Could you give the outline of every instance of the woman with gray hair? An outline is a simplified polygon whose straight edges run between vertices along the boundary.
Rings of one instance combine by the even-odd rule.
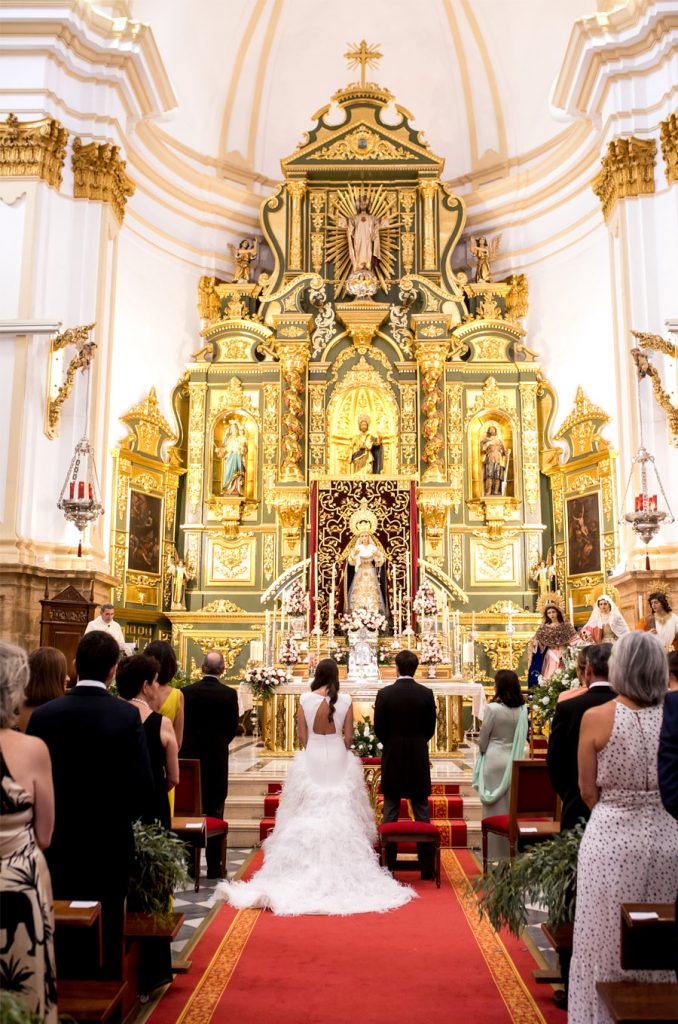
[[[666,656],[658,639],[649,633],[635,632],[622,636],[614,646],[609,663],[609,681],[618,696],[607,703],[586,711],[582,719],[579,744],[579,785],[583,800],[593,810],[579,850],[573,956],[570,972],[568,1024],[591,1024],[612,1019],[596,993],[597,981],[674,981],[674,972],[623,971],[620,967],[620,905],[631,902],[672,903],[678,886],[678,823],[662,807],[658,786],[657,761],[664,698],[667,692],[668,672]]]
[[[6,941],[0,950],[0,962],[4,983],[39,1019],[51,1024],[57,1022],[56,981],[54,964],[52,892],[49,871],[41,850],[50,844],[54,821],[54,800],[50,757],[46,744],[40,739],[17,732],[13,728],[29,677],[28,658],[22,649],[0,641],[0,917]]]

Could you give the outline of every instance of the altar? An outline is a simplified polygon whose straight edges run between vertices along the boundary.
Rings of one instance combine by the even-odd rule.
[[[470,701],[473,717],[482,721],[487,703],[483,686],[479,683],[463,680],[420,680],[432,690],[436,702],[437,718],[436,731],[429,744],[430,757],[449,757],[457,751],[464,738],[463,715],[463,700]],[[278,756],[291,755],[301,749],[296,728],[296,719],[301,694],[308,691],[308,680],[300,679],[290,684],[277,688],[271,698],[262,702],[262,721],[264,745],[267,751]],[[386,680],[371,680],[360,683],[342,683],[342,691],[351,694],[354,707],[354,721],[358,721],[366,714],[372,721],[374,705],[377,693],[382,687],[391,684]]]

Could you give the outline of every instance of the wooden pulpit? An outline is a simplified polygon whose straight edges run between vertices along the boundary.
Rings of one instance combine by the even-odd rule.
[[[64,653],[70,673],[78,644],[89,621],[93,619],[97,604],[93,599],[93,583],[88,599],[70,585],[52,598],[49,597],[47,584],[45,588],[45,596],[41,601],[40,646],[53,646]]]

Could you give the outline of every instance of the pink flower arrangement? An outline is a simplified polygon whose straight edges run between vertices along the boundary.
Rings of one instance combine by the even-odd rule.
[[[287,671],[272,667],[260,666],[246,670],[244,677],[244,681],[250,688],[254,696],[265,700],[270,698],[277,687],[291,682],[292,678]]]
[[[443,650],[439,638],[435,635],[427,635],[422,639],[421,654],[421,662],[425,664],[441,664],[443,661]]]
[[[428,617],[437,615],[438,611],[438,603],[436,594],[431,584],[426,581],[419,587],[413,602],[413,609],[418,617]]]
[[[295,664],[299,659],[299,649],[295,640],[291,637],[286,637],[281,643],[279,653],[279,659],[281,663],[291,665]]]
[[[365,608],[358,608],[347,615],[343,615],[340,622],[341,629],[347,632],[359,631],[362,627],[373,632],[385,629],[387,624],[385,617],[381,613],[371,611]]]
[[[310,604],[309,596],[305,591],[299,582],[293,584],[289,591],[286,594],[284,600],[286,613],[291,616],[305,616]]]

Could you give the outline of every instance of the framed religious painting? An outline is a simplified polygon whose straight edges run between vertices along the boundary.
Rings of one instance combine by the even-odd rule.
[[[161,573],[162,527],[162,498],[133,489],[130,492],[130,508],[127,569],[136,572],[156,574]]]
[[[568,576],[576,576],[600,572],[602,567],[600,502],[599,492],[569,497],[566,502],[567,518],[567,544]]]

